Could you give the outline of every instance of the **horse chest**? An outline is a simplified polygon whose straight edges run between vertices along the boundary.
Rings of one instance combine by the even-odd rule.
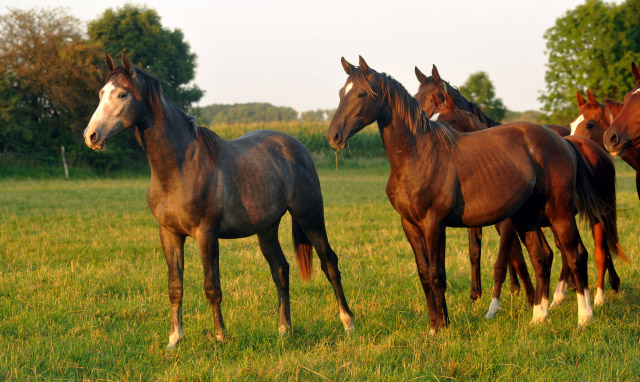
[[[172,228],[172,229],[185,235],[191,235],[194,230],[204,219],[206,215],[205,211],[210,210],[211,206],[203,202],[201,198],[196,198],[193,193],[187,193],[183,190],[176,192],[164,192],[151,188],[147,195],[147,199],[151,212],[159,223],[163,226]]]

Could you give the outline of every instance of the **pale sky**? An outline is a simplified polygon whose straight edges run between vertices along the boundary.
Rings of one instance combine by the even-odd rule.
[[[347,79],[339,61],[342,56],[356,65],[360,54],[374,70],[390,74],[404,85],[412,95],[417,91],[418,82],[414,74],[414,66],[418,66],[425,74],[430,75],[432,65],[436,64],[442,77],[456,87],[462,85],[472,72],[486,71],[495,86],[496,93],[509,109],[519,111],[541,108],[537,98],[545,87],[544,76],[547,62],[543,33],[554,24],[556,19],[583,2],[578,0],[488,0],[478,1],[444,0],[436,1],[400,0],[388,1],[372,0],[364,1],[335,0],[315,1],[293,0],[226,0],[170,1],[132,1],[136,5],[144,5],[157,11],[165,28],[180,29],[198,58],[195,83],[206,92],[199,104],[225,103],[266,102],[279,106],[290,106],[300,111],[335,108],[339,104],[338,91]],[[0,13],[6,13],[7,7],[27,9],[34,7],[66,7],[70,13],[85,23],[101,16],[106,8],[120,8],[126,1],[50,0],[0,0]]]

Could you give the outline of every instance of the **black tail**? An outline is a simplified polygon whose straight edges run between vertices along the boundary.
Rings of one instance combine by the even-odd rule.
[[[577,161],[577,167],[575,193],[575,204],[581,219],[587,219],[591,228],[597,223],[601,223],[605,232],[608,247],[611,253],[620,257],[623,261],[629,262],[619,242],[617,226],[617,220],[615,186],[615,168],[612,161],[600,160],[596,165],[596,170],[600,169],[597,174],[606,174],[607,180],[606,184],[601,187],[594,188],[598,181],[583,155],[580,151],[571,141],[567,141],[575,152]]]
[[[300,276],[303,281],[307,281],[311,278],[312,270],[312,261],[313,249],[309,240],[297,222],[292,217],[292,230],[296,259],[299,268]]]

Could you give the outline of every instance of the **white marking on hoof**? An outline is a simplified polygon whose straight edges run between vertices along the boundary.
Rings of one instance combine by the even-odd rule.
[[[553,308],[559,306],[564,300],[566,296],[567,286],[567,284],[565,280],[560,280],[554,293],[553,300],[551,304],[550,308]]]
[[[594,306],[600,306],[604,305],[605,299],[603,289],[598,287],[596,293],[594,300]]]
[[[585,119],[583,115],[581,114],[570,124],[571,130],[571,134],[569,135],[574,135],[578,126],[579,126],[581,122]]]
[[[433,121],[438,121],[438,119],[440,115],[440,113],[437,113],[433,114],[431,118],[429,119]]]
[[[531,322],[532,324],[541,323],[545,321],[547,319],[548,315],[548,301],[547,299],[543,297],[539,305],[534,305],[533,312],[533,316]]]
[[[584,288],[583,294],[577,292],[578,314],[578,324],[580,327],[584,327],[593,320],[593,312],[590,305],[590,301],[589,292],[588,288]]]
[[[489,320],[494,318],[496,313],[501,309],[500,300],[499,298],[493,298],[490,305],[489,309],[485,316],[485,319]]]
[[[183,337],[184,336],[182,328],[177,328],[179,329],[170,334],[169,341],[168,345],[167,346],[168,349],[173,349],[180,341]]]
[[[291,327],[287,324],[280,324],[278,330],[281,336],[287,335],[291,333]]]
[[[215,337],[218,342],[220,342],[224,341],[225,337],[225,332],[222,330],[220,330],[215,332]]]
[[[349,83],[345,86],[344,93],[345,97],[347,93],[352,89],[353,85],[353,83],[351,82]]]
[[[435,336],[436,332],[436,330],[434,329],[430,329],[428,333],[428,335],[432,337]]]
[[[348,334],[354,330],[355,328],[353,321],[353,319],[351,315],[341,309],[340,312],[340,318],[343,324],[345,332]]]

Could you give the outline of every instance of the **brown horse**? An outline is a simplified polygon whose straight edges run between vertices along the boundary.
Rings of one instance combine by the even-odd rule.
[[[625,261],[627,260],[619,244],[617,229],[615,185],[615,168],[612,160],[608,153],[593,141],[585,137],[567,136],[566,140],[577,149],[580,154],[577,159],[585,162],[593,174],[592,185],[599,198],[607,207],[603,209],[608,214],[602,217],[602,221],[592,222],[592,231],[595,243],[594,257],[598,268],[598,286],[594,302],[596,306],[604,304],[604,276],[606,269],[610,270],[609,280],[613,290],[617,291],[620,281],[611,260],[610,246],[613,253],[618,255]],[[475,131],[488,128],[472,114],[456,107],[448,93],[444,93],[445,103],[440,103],[436,95],[432,94],[433,102],[437,107],[433,119],[447,124],[458,131]],[[506,265],[509,260],[517,264],[524,261],[522,255],[512,251],[509,255],[505,249],[500,248],[494,269],[495,282],[493,299],[486,317],[491,319],[499,307],[500,292],[506,271]],[[566,295],[567,281],[570,275],[569,269],[564,258],[561,274],[551,307],[559,305],[564,299]],[[510,233],[515,231],[507,227],[501,230]],[[508,221],[504,224],[512,224]]]
[[[547,128],[531,123],[517,123],[471,133],[460,133],[441,123],[430,121],[418,103],[401,84],[386,74],[376,72],[360,57],[360,67],[355,67],[342,58],[342,65],[349,78],[339,93],[340,102],[327,132],[328,142],[336,149],[344,149],[348,139],[369,124],[377,121],[391,169],[386,193],[402,220],[402,226],[414,252],[418,271],[427,302],[432,333],[450,323],[445,298],[446,282],[445,259],[445,227],[477,227],[494,224],[507,218],[511,218],[532,259],[537,279],[532,323],[544,321],[548,315],[549,275],[553,255],[541,231],[541,212],[547,217],[566,257],[577,284],[578,325],[586,325],[592,318],[587,279],[586,252],[578,231],[574,216],[575,207],[592,217],[599,216],[597,198],[586,179],[589,170],[576,159],[576,152],[567,142]]]
[[[632,62],[632,73],[636,82],[635,87],[624,96],[624,105],[609,127],[604,133],[603,140],[606,149],[614,155],[623,155],[629,152],[637,151],[640,146],[640,69]],[[638,180],[638,172],[640,168],[634,167],[637,172],[636,180]],[[640,196],[640,184],[637,183],[639,194]]]
[[[577,102],[580,112],[577,118],[571,123],[572,135],[580,135],[585,136],[593,140],[602,147],[606,149],[603,141],[605,132],[613,121],[622,110],[624,103],[617,101],[605,99],[604,104],[600,104],[589,90],[587,90],[588,101],[585,101],[581,93],[577,91]],[[628,145],[620,152],[614,152],[613,155],[619,156],[636,171],[636,180],[637,194],[640,199],[640,166],[640,145]]]
[[[134,67],[123,52],[123,66],[116,67],[110,56],[105,55],[109,74],[106,85],[100,91],[100,102],[84,133],[85,143],[92,149],[101,150],[108,139],[132,125],[151,166],[151,181],[147,196],[149,206],[160,227],[160,237],[168,268],[171,326],[168,347],[173,347],[183,338],[182,311],[184,257],[184,243],[187,236],[193,237],[199,246],[204,275],[205,293],[212,307],[216,339],[224,340],[225,332],[221,309],[222,294],[220,284],[219,259],[219,240],[245,237],[257,234],[260,248],[269,265],[272,277],[277,289],[279,305],[279,331],[284,334],[291,331],[289,284],[289,267],[278,241],[278,229],[281,218],[288,210],[291,216],[294,243],[301,279],[309,279],[311,272],[312,244],[321,260],[321,267],[332,285],[339,305],[340,317],[347,332],[353,329],[352,314],[344,297],[337,257],[329,244],[325,231],[323,203],[319,180],[310,154],[303,144],[289,135],[267,130],[255,131],[233,141],[223,140],[210,130],[197,126],[194,119],[174,105],[164,92],[156,78]]]

